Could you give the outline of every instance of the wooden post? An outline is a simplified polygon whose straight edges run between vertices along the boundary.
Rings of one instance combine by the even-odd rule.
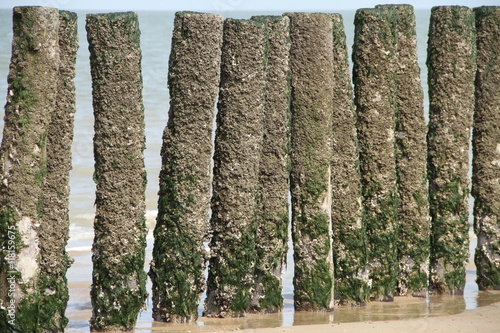
[[[175,17],[169,72],[169,92],[171,97],[168,123],[163,135],[162,160],[162,168],[160,174],[159,212],[155,229],[155,241],[150,273],[153,284],[153,318],[158,321],[177,322],[191,322],[197,320],[200,297],[205,289],[205,278],[204,273],[208,257],[203,242],[208,240],[211,181],[212,133],[215,114],[214,109],[218,90],[222,39],[223,19],[220,15],[178,12]]]
[[[263,313],[279,312],[283,308],[282,285],[282,276],[288,248],[289,203],[289,133],[290,125],[289,104],[290,100],[289,57],[290,46],[288,17],[278,16],[251,17],[264,23],[266,27],[267,50],[266,69],[266,82],[264,108],[264,128],[259,177],[259,192],[258,202],[259,208],[257,222],[255,280],[251,303],[251,311]]]
[[[469,243],[468,201],[469,193],[469,143],[474,105],[474,81],[476,73],[476,46],[474,13],[470,8],[457,6],[439,6],[432,9],[430,22],[427,63],[430,107],[427,139],[428,145],[428,169],[430,212],[432,220],[430,264],[430,291],[434,293],[462,294],[465,286],[465,268],[469,255],[468,247]]]
[[[370,291],[368,270],[366,268],[366,241],[365,228],[362,221],[361,188],[359,165],[359,157],[357,140],[356,119],[346,41],[342,17],[340,14],[332,14],[333,28],[333,59],[334,63],[333,92],[333,100],[334,110],[332,124],[332,173],[331,177],[332,187],[332,212],[333,250],[335,273],[335,291],[339,299],[339,304],[363,304],[369,300]]]
[[[140,34],[137,14],[130,12],[125,13],[93,14],[87,15],[87,35],[89,43],[90,58],[93,87],[93,102],[95,121],[94,152],[95,158],[96,204],[96,215],[94,223],[95,236],[93,246],[93,280],[91,292],[91,298],[93,309],[90,324],[92,330],[97,331],[111,330],[129,330],[134,328],[138,313],[143,308],[146,297],[146,273],[143,271],[147,230],[145,224],[145,195],[146,177],[143,152],[145,142],[144,131],[144,113],[142,97]]]
[[[477,282],[480,290],[500,290],[500,183],[500,128],[497,124],[500,124],[500,60],[498,53],[500,46],[500,7],[488,6],[475,8],[477,36],[477,64],[474,123],[473,136],[473,174],[472,193],[475,199],[474,212],[474,227],[478,238],[478,242],[475,254],[475,261],[477,269]]]
[[[38,288],[44,281],[39,243],[41,239],[40,227],[42,202],[41,197],[47,169],[47,137],[52,114],[54,113],[57,99],[59,67],[59,13],[57,9],[41,7],[14,7],[13,12],[13,31],[12,55],[8,80],[7,103],[5,107],[5,123],[0,153],[0,203],[1,207],[0,216],[0,298],[2,306],[0,310],[0,332],[40,332],[38,325],[40,318],[52,318],[54,308],[61,312],[59,300],[52,304],[47,304],[46,291]]]
[[[355,38],[353,50],[354,71],[353,76],[357,117],[362,191],[364,214],[363,218],[366,230],[368,246],[367,257],[367,264],[372,282],[371,299],[381,301],[392,301],[397,279],[397,207],[398,203],[396,185],[395,142],[395,133],[397,54],[397,36],[396,29],[397,15],[388,9],[358,9],[355,18]]]
[[[78,48],[77,19],[76,13],[65,11],[59,11],[59,45],[60,53],[59,74],[57,86],[57,97],[54,111],[49,126],[46,150],[47,154],[46,175],[40,201],[40,237],[39,242],[41,261],[41,277],[39,281],[39,289],[45,291],[42,295],[41,307],[48,309],[38,320],[43,323],[43,330],[47,332],[63,332],[68,322],[65,313],[69,295],[66,277],[67,270],[72,263],[65,250],[69,236],[69,174],[72,167],[72,157],[71,148],[73,139],[74,115],[76,110],[75,99],[75,84],[74,84],[76,56]]]
[[[210,244],[211,252],[204,315],[211,317],[235,317],[244,316],[249,309],[254,281],[254,271],[256,259],[255,240],[258,205],[257,201],[259,177],[259,166],[263,135],[263,118],[265,75],[264,59],[265,55],[265,26],[258,21],[226,19],[224,25],[221,67],[221,79],[218,105],[217,128],[215,143],[211,228],[213,233]]]
[[[333,96],[332,84],[333,78],[333,42],[332,21],[331,14],[287,13],[290,20],[290,35],[291,41],[290,62],[292,81],[291,166],[292,224],[292,234],[294,250],[294,305],[296,311],[331,311],[334,305],[334,269],[333,264],[331,210],[332,202],[331,171]]]
[[[430,233],[430,222],[427,177],[427,153],[426,136],[427,130],[423,107],[424,99],[420,76],[420,69],[418,65],[416,26],[414,13],[412,5],[383,5],[376,8],[385,8],[393,12],[397,17],[397,110],[395,120],[396,159],[396,171],[399,202],[398,213],[398,223],[399,229],[397,239],[398,273],[397,294],[401,296],[410,295],[423,297],[427,296],[429,275]]]

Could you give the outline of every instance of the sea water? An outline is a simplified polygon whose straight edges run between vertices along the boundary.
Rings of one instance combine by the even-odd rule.
[[[93,222],[95,210],[95,184],[92,179],[94,169],[93,150],[93,130],[92,87],[90,71],[88,46],[85,28],[85,15],[94,11],[78,11],[79,47],[76,64],[76,106],[74,139],[72,147],[73,159],[73,168],[70,174],[70,238],[66,249],[75,260],[68,272],[70,295],[67,314],[70,319],[68,332],[89,331],[88,321],[91,313],[90,295],[91,273],[91,248],[93,237]],[[228,319],[220,321],[202,318],[193,326],[167,326],[172,331],[249,328],[311,324],[346,321],[382,320],[423,316],[443,313],[455,313],[490,303],[500,298],[477,292],[474,270],[467,270],[467,283],[464,297],[430,297],[426,299],[406,298],[390,304],[373,303],[365,307],[336,309],[334,313],[293,313],[293,259],[289,242],[288,264],[283,276],[283,291],[285,306],[283,313],[275,315],[252,315],[244,319]],[[146,219],[149,230],[146,254],[145,270],[149,270],[153,241],[152,233],[157,212],[158,177],[161,164],[160,152],[163,130],[167,123],[169,104],[169,95],[167,84],[168,62],[170,51],[174,17],[175,12],[159,11],[155,12],[138,12],[141,35],[143,89],[143,98],[145,110],[145,128],[146,138],[145,165],[148,177],[146,192]],[[12,10],[0,10],[0,93],[7,93],[7,78],[11,54],[12,32]],[[416,16],[419,62],[425,99],[424,107],[426,120],[428,112],[426,54],[430,10],[416,10]],[[138,331],[158,330],[164,324],[151,322],[151,302],[149,298],[146,310],[141,313],[138,323]],[[354,34],[354,11],[339,11],[343,16],[350,58]],[[226,12],[219,13],[225,17],[238,18],[249,18],[254,15],[280,15],[284,12]],[[471,254],[475,247],[475,236],[471,233]],[[3,122],[0,122],[0,131],[3,131]],[[151,287],[148,280],[149,293]],[[199,310],[201,315],[202,303]]]

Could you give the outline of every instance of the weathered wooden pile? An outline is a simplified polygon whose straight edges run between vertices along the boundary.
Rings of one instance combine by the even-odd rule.
[[[475,257],[479,289],[500,289],[500,128],[500,66],[499,61],[500,7],[439,6],[432,9],[428,44],[429,124],[425,119],[416,45],[415,16],[410,5],[386,5],[356,11],[352,85],[342,16],[323,13],[287,13],[282,16],[260,16],[245,20],[225,19],[218,15],[183,12],[176,13],[169,66],[170,111],[163,138],[157,223],[151,268],[153,317],[157,321],[195,322],[201,295],[206,290],[205,316],[226,317],[282,311],[283,303],[281,274],[286,263],[290,210],[294,265],[294,304],[296,310],[329,311],[337,304],[360,304],[407,295],[426,297],[428,293],[463,294],[469,239],[469,153],[472,127],[474,226],[479,239]],[[67,323],[64,313],[69,296],[65,274],[71,262],[65,251],[69,228],[68,203],[75,98],[73,78],[77,47],[76,14],[43,7],[15,7],[14,34],[3,136],[0,153],[0,252],[0,300],[0,332],[62,332]],[[87,15],[95,124],[94,140],[96,196],[95,238],[93,247],[92,330],[132,329],[147,296],[144,266],[146,229],[145,223],[144,112],[142,97],[140,30],[136,13]]]

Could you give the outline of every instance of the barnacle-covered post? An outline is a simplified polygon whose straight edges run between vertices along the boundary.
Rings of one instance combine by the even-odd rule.
[[[469,143],[474,105],[474,81],[476,74],[476,40],[474,12],[470,8],[458,6],[440,6],[432,8],[430,21],[427,63],[430,107],[427,139],[428,145],[428,168],[430,213],[432,218],[430,264],[430,291],[434,293],[462,294],[465,286],[465,268],[469,255],[469,224],[468,220],[469,212],[468,202],[469,192]]]
[[[289,52],[290,48],[289,29],[289,18],[284,16],[251,17],[264,23],[266,28],[267,51],[266,58],[266,80],[264,106],[264,121],[262,150],[259,173],[258,215],[257,222],[255,280],[251,303],[251,312],[269,313],[281,311],[283,307],[282,284],[282,273],[286,263],[289,217],[289,197],[289,111],[290,91],[289,68]]]
[[[169,69],[169,92],[171,97],[168,123],[164,131],[162,152],[162,168],[160,174],[160,188],[153,258],[149,274],[153,283],[153,318],[158,321],[179,322],[191,322],[197,320],[200,297],[205,289],[205,279],[204,272],[208,258],[203,242],[208,239],[211,179],[212,133],[215,114],[214,109],[218,90],[222,39],[223,18],[219,15],[184,12],[177,12],[175,18]]]
[[[226,19],[224,23],[221,65],[221,75],[215,144],[211,228],[213,234],[210,242],[211,258],[210,256],[204,315],[212,317],[235,317],[244,316],[249,310],[254,282],[254,270],[256,259],[255,239],[258,207],[257,202],[259,179],[259,168],[263,135],[263,118],[265,75],[265,26],[261,21]]]
[[[340,304],[362,304],[367,302],[370,296],[369,275],[366,266],[366,241],[365,230],[362,220],[361,189],[357,140],[356,119],[346,41],[342,17],[340,14],[332,14],[333,28],[333,59],[334,63],[333,82],[332,159],[331,175],[332,189],[332,210],[333,252],[335,272],[335,291],[338,296]]]
[[[500,61],[498,54],[500,47],[500,7],[488,6],[475,8],[477,36],[477,66],[474,122],[473,137],[473,174],[472,193],[475,199],[474,210],[474,227],[478,238],[478,242],[475,254],[475,261],[477,269],[477,283],[481,290],[500,289],[500,185],[499,181],[500,177]]]
[[[291,111],[292,115],[291,128],[291,173],[290,177],[292,202],[292,233],[294,253],[294,308],[299,311],[328,311],[334,308],[334,269],[333,264],[331,210],[332,203],[331,170],[333,98],[333,36],[331,15],[322,13],[287,13],[290,20],[290,31],[291,45],[290,58],[292,93]]]
[[[69,296],[66,274],[71,262],[65,250],[69,236],[69,174],[72,167],[71,145],[73,140],[74,116],[76,110],[75,99],[75,86],[74,82],[76,57],[78,48],[77,17],[76,13],[65,11],[60,11],[59,20],[59,46],[60,52],[59,75],[57,85],[57,97],[55,107],[49,126],[46,148],[47,155],[46,174],[40,201],[40,238],[39,242],[41,261],[41,277],[39,281],[39,289],[45,291],[41,296],[41,308],[47,309],[39,319],[43,324],[43,328],[48,332],[58,331],[62,333],[69,320],[64,316]]]
[[[395,131],[397,64],[397,36],[396,29],[397,15],[389,9],[380,8],[378,9],[359,9],[355,16],[355,37],[353,51],[354,68],[353,73],[357,119],[363,206],[363,221],[365,225],[367,238],[367,264],[372,282],[371,299],[383,301],[393,300],[397,278],[397,192],[396,188]]]
[[[393,11],[397,18],[397,110],[395,120],[396,163],[397,183],[399,200],[398,215],[398,234],[397,241],[398,271],[397,294],[401,296],[408,295],[425,297],[427,293],[429,276],[430,230],[430,222],[427,181],[427,153],[426,136],[427,130],[423,107],[424,99],[420,76],[420,69],[418,65],[416,26],[414,13],[412,5],[385,5],[376,7]]]
[[[57,9],[42,7],[14,7],[13,12],[13,33],[12,54],[8,79],[7,103],[5,107],[4,127],[0,155],[0,282],[0,332],[38,332],[42,331],[38,325],[40,318],[51,319],[54,315],[53,311],[61,313],[63,304],[58,303],[50,304],[45,303],[47,293],[52,293],[52,289],[39,289],[44,280],[40,247],[41,235],[40,229],[42,204],[41,195],[47,169],[47,139],[51,117],[55,110],[59,80],[59,13]],[[51,330],[62,331],[65,325],[65,318],[59,323],[50,322]],[[63,260],[62,264],[66,269],[67,263]]]
[[[144,263],[147,230],[145,224],[145,194],[146,178],[143,152],[145,143],[144,128],[144,112],[142,97],[140,34],[137,14],[131,12],[126,13],[88,14],[86,27],[89,45],[91,70],[93,86],[93,102],[95,121],[94,145],[96,193],[96,216],[94,221],[93,266],[91,297],[93,309],[90,324],[92,330],[96,331],[133,329],[139,312],[144,306],[146,295],[146,274],[143,267]]]

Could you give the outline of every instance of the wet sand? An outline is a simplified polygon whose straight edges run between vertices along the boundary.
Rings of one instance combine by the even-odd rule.
[[[446,332],[500,332],[500,291],[479,296],[489,305],[479,307],[473,310],[463,310],[463,299],[446,297],[444,301],[434,300],[428,301],[404,297],[397,297],[393,303],[373,303],[364,307],[352,308],[336,308],[334,312],[328,313],[287,313],[267,315],[249,315],[245,318],[235,318],[217,319],[200,317],[196,324],[171,324],[151,321],[150,316],[140,316],[135,332],[146,333],[162,332],[167,333],[177,333],[197,332],[202,333],[235,331],[269,333],[287,332],[292,333],[296,332],[311,333],[334,332]],[[77,312],[70,314],[71,321],[66,332],[89,332],[87,323],[91,314],[90,306],[84,306]],[[286,316],[293,318],[292,322],[286,323]]]
[[[460,314],[393,321],[380,321],[345,323],[336,323],[324,325],[298,326],[269,329],[254,329],[244,330],[241,332],[248,332],[271,333],[283,332],[292,333],[297,332],[306,333],[341,332],[385,332],[383,333],[419,332],[500,332],[500,303],[495,304],[473,310],[468,310]]]
[[[319,333],[324,332],[388,332],[500,332],[500,291],[483,292],[478,291],[474,281],[476,270],[471,256],[467,270],[467,283],[464,296],[430,296],[426,298],[396,297],[394,302],[374,302],[362,307],[336,307],[333,312],[325,313],[293,312],[293,295],[285,292],[285,307],[282,313],[265,315],[249,315],[245,318],[219,319],[200,317],[196,324],[176,324],[153,322],[151,318],[151,304],[149,299],[146,309],[140,314],[135,332],[140,333],[178,333],[197,332],[201,333],[233,331],[268,333],[289,332]],[[75,259],[68,276],[71,298],[68,306],[67,315],[70,320],[66,332],[77,333],[89,331],[88,321],[91,315],[90,290],[92,265],[90,251],[70,251],[70,255]],[[475,246],[475,237],[471,239],[471,255]],[[150,257],[145,260],[149,263]]]

